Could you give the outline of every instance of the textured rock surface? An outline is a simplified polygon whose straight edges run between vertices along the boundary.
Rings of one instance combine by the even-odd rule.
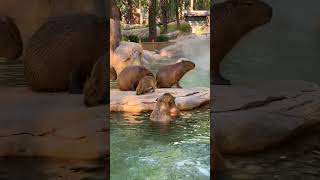
[[[143,65],[143,50],[140,44],[131,42],[128,42],[122,41],[119,46],[115,49],[114,53],[112,52],[111,51],[110,61],[110,65],[114,67],[118,75],[120,74],[120,73],[126,66],[131,65]]]
[[[108,140],[109,127],[106,118],[106,106],[102,106],[91,108],[86,108],[83,104],[83,99],[82,95],[59,94],[48,93],[36,94],[25,88],[2,88],[0,95],[0,112],[1,116],[0,121],[0,156],[47,157],[47,158],[78,159],[85,160],[101,158],[106,156],[109,151]]]
[[[214,92],[214,104],[211,124],[216,129],[214,129],[219,149],[224,153],[231,153],[235,154],[263,150],[268,147],[278,144],[316,124],[320,123],[320,88],[317,84],[300,81],[269,81],[271,82],[262,83],[249,88],[236,86],[216,86],[212,87]]]
[[[139,96],[135,95],[135,91],[122,91],[115,89],[110,89],[110,111],[114,111],[133,112],[137,113],[140,112],[152,111],[156,103],[156,99],[166,92],[172,93],[171,94],[176,97],[176,104],[180,110],[190,110],[194,108],[198,107],[206,103],[209,103],[210,99],[210,88],[192,88],[188,89],[170,88],[164,88],[162,89],[158,89],[153,93],[149,93]]]

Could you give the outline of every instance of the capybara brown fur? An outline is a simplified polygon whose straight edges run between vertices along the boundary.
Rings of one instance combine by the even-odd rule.
[[[142,66],[132,65],[134,66],[128,66],[123,70],[121,72],[118,77],[118,86],[120,90],[125,91],[136,91],[136,89],[141,79],[146,76],[153,76],[152,72]]]
[[[84,101],[85,105],[89,107],[94,106],[101,104],[106,104],[108,100],[107,98],[109,93],[108,92],[109,87],[108,86],[107,73],[108,64],[107,63],[107,55],[100,57],[93,67],[90,78],[86,81],[84,88]]]
[[[169,93],[164,93],[163,95],[158,98],[154,109],[153,110],[150,116],[150,120],[154,122],[168,123],[175,120],[180,114],[180,112],[175,102],[175,97],[173,96]]]
[[[112,81],[116,81],[117,79],[117,74],[115,68],[111,66],[110,69],[110,80]]]
[[[161,67],[156,75],[157,87],[160,88],[169,88],[175,85],[179,88],[181,88],[181,86],[179,84],[180,79],[189,71],[195,68],[195,64],[193,62],[185,60],[180,60],[180,62],[174,64],[168,65]]]
[[[23,45],[21,35],[19,30],[17,26],[12,18],[7,16],[0,16],[0,57],[4,57],[11,60],[12,59],[16,59],[22,55]]]
[[[258,27],[263,25],[267,23],[271,20],[272,16],[272,9],[269,5],[264,2],[260,0],[229,0],[224,2],[211,5],[211,12],[213,12],[213,20],[210,21],[211,31],[213,38],[210,42],[211,50],[212,48],[211,63],[211,69],[212,75],[211,82],[216,85],[227,85],[231,84],[229,80],[225,79],[221,74],[220,69],[220,65],[225,56],[244,35]]]
[[[156,81],[154,76],[146,76],[144,77],[140,80],[138,85],[136,89],[136,95],[140,95],[145,94],[151,91],[154,92],[155,92],[156,86]]]
[[[72,93],[74,89],[82,90],[87,77],[89,77],[93,66],[100,56],[102,56],[106,51],[106,34],[108,26],[106,18],[98,17],[96,15],[80,13],[72,15],[53,17],[49,19],[34,33],[29,42],[23,59],[25,76],[28,83],[32,90],[37,91],[55,92],[68,90]]]

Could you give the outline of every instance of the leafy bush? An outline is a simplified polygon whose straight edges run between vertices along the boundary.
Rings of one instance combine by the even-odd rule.
[[[159,35],[161,36],[157,36],[156,42],[164,42],[169,40],[169,37],[168,37],[164,35]],[[141,42],[150,42],[149,39],[149,37],[143,37],[142,39],[141,37]]]
[[[122,35],[122,39],[121,37],[122,41],[129,41],[129,37],[125,35]]]
[[[187,33],[192,31],[192,28],[189,23],[185,22],[184,22],[180,24],[180,26],[179,30],[184,33]]]
[[[169,37],[168,37],[164,35],[159,35],[161,36],[158,36],[156,41],[159,42],[164,42],[169,40]]]
[[[128,35],[122,35],[122,41],[128,41],[138,43],[139,41],[139,37],[135,35],[131,35],[127,36]]]

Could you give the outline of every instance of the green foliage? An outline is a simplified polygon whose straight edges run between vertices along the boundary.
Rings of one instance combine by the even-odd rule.
[[[122,40],[124,41],[128,41],[138,43],[139,41],[139,37],[135,35],[131,35],[127,36],[126,35],[122,35]]]
[[[179,31],[181,31],[183,33],[188,33],[192,31],[192,28],[189,23],[185,22],[180,22],[180,26]],[[177,30],[177,26],[175,22],[171,23],[169,23],[168,26],[168,32],[173,32]],[[163,26],[160,26],[161,31],[163,30]]]
[[[164,42],[169,41],[169,37],[168,37],[165,35],[159,35],[161,36],[157,36],[156,42]],[[141,37],[141,42],[150,42],[148,37],[143,37],[142,39]]]
[[[164,42],[169,41],[169,37],[168,37],[164,35],[161,35],[157,37],[157,42]]]
[[[180,26],[179,30],[184,33],[187,33],[192,31],[192,28],[189,23],[185,22],[183,23],[181,23]]]

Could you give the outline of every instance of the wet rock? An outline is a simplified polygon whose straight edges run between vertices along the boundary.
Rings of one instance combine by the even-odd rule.
[[[160,55],[153,51],[143,50],[143,63],[146,64],[151,64],[155,62],[156,61],[160,60],[162,57]]]
[[[47,93],[36,94],[25,88],[2,88],[0,95],[1,100],[0,107],[0,112],[1,116],[0,121],[0,156],[3,157],[39,157],[65,159],[79,159],[84,160],[105,158],[109,152],[108,141],[108,134],[109,129],[106,117],[106,106],[100,106],[92,108],[86,108],[83,104],[82,99],[82,95],[78,95]]]
[[[141,112],[152,111],[156,103],[156,99],[165,93],[169,93],[176,97],[176,104],[180,110],[190,110],[200,106],[204,104],[209,103],[210,99],[210,88],[198,88],[190,88],[186,89],[174,88],[170,88],[156,89],[155,93],[150,93],[138,96],[135,95],[135,91],[122,91],[115,89],[110,89],[110,111],[115,111],[132,112],[137,113]]]
[[[231,154],[246,153],[254,151],[259,151],[287,140],[294,135],[302,132],[315,125],[320,123],[320,88],[317,84],[300,81],[271,81],[258,84],[252,87],[228,86],[214,86],[214,104],[211,124],[214,122],[217,145],[222,152]]]
[[[201,38],[195,35],[189,35],[187,36],[182,36],[174,40],[171,41],[176,42],[175,44],[171,45],[161,49],[159,53],[161,57],[180,57],[184,56],[185,48],[185,46],[189,44],[191,40],[192,41],[196,39],[197,39]]]

